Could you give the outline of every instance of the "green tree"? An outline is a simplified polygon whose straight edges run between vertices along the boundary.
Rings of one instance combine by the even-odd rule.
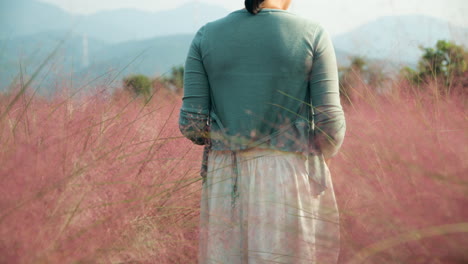
[[[152,83],[150,79],[147,76],[139,74],[137,75],[132,75],[124,79],[124,86],[125,90],[129,91],[134,97],[141,96],[143,96],[147,101],[151,97]]]
[[[442,81],[444,85],[449,87],[453,85],[454,80],[457,80],[465,75],[465,73],[468,69],[468,54],[464,47],[445,40],[439,40],[434,47],[428,47],[418,46],[424,52],[418,63],[417,70],[414,70],[408,67],[403,68],[400,73],[401,73],[411,81],[417,84],[433,79]]]

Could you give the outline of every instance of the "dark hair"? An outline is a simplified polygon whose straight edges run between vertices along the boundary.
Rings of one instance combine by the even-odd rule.
[[[245,0],[245,2],[244,3],[246,8],[250,13],[255,15],[256,14],[260,11],[260,6],[263,1],[264,3],[264,0]]]

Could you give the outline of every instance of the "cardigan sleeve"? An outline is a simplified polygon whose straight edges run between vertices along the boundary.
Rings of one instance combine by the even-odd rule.
[[[319,24],[314,34],[314,49],[312,66],[309,85],[314,124],[314,132],[313,143],[324,156],[324,158],[328,158],[337,154],[343,142],[346,128],[345,116],[340,101],[338,71],[336,57],[333,45],[328,32]]]
[[[184,74],[184,94],[182,99],[183,101],[179,117],[179,128],[182,134],[196,144],[201,145],[207,144],[208,134],[208,127],[207,123],[209,114],[210,105],[209,86],[208,77],[203,64],[201,46],[205,30],[205,25],[199,29],[191,43],[185,63]]]

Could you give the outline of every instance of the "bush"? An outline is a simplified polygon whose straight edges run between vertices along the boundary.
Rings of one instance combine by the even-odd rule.
[[[383,85],[388,79],[382,66],[377,62],[368,62],[368,60],[363,57],[357,56],[350,57],[350,65],[347,67],[339,67],[339,73],[340,93],[344,102],[349,103],[358,100],[358,99],[366,96],[364,92],[376,92],[384,90]],[[366,88],[371,87],[371,90]]]
[[[183,88],[184,67],[185,66],[175,66],[171,68],[171,73],[169,77],[163,77],[160,79],[162,83],[166,84],[170,90],[176,93],[181,93]]]
[[[142,95],[145,99],[149,99],[151,95],[151,93],[152,83],[150,79],[144,75],[133,75],[124,79],[124,88],[131,93],[136,97]]]

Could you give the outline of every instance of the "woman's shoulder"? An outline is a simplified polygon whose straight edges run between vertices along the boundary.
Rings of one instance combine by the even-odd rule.
[[[321,23],[317,20],[297,14],[293,12],[282,10],[274,10],[270,9],[264,11],[263,15],[274,14],[277,19],[281,20],[281,23],[290,24],[291,28],[296,28],[313,33],[325,30]],[[224,30],[234,25],[238,25],[240,20],[248,18],[253,16],[249,12],[244,9],[239,9],[241,10],[236,10],[229,13],[223,17],[217,19],[206,23],[200,27],[199,31],[209,31]],[[262,10],[260,13],[255,16],[262,16]],[[256,21],[251,21],[254,23]]]

